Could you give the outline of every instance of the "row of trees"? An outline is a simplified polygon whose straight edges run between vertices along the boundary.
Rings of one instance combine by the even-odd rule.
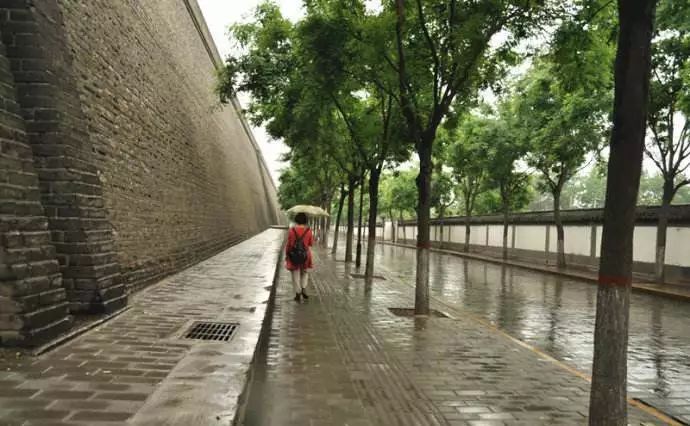
[[[608,0],[533,1],[519,0],[387,0],[373,8],[358,0],[309,0],[305,2],[306,16],[295,24],[283,18],[277,6],[269,2],[258,6],[253,22],[232,27],[232,35],[243,53],[228,59],[220,74],[219,95],[224,102],[243,91],[252,94],[249,119],[289,145],[291,167],[281,178],[281,203],[310,202],[329,208],[337,198],[337,223],[347,201],[346,261],[352,261],[356,188],[367,189],[369,238],[365,272],[367,283],[371,284],[380,181],[384,169],[408,160],[414,152],[420,164],[416,182],[417,252],[415,313],[429,314],[428,285],[431,205],[435,205],[440,216],[456,201],[448,187],[457,186],[468,217],[475,211],[477,199],[486,188],[493,188],[505,217],[523,201],[529,170],[539,171],[541,188],[551,194],[558,231],[558,252],[563,254],[563,233],[559,214],[563,192],[589,155],[600,151],[608,137],[610,142],[597,316],[590,424],[626,425],[626,369],[627,323],[632,262],[632,235],[647,122],[654,136],[647,150],[664,176],[666,204],[687,181],[683,177],[689,151],[687,120],[679,133],[674,121],[687,106],[687,44],[688,6],[683,2],[663,1],[658,11],[658,26],[653,30],[656,0],[618,0],[618,8]],[[481,91],[496,93],[500,99],[488,108],[479,102]],[[387,185],[408,185],[411,176],[402,172]],[[529,71],[516,78],[510,78],[517,63],[527,64]],[[412,193],[392,191],[407,206]],[[533,48],[530,41],[549,39]],[[655,77],[649,91],[652,63]]]
[[[409,169],[384,172],[381,180],[379,216],[386,219],[396,220],[415,219],[416,191],[415,176],[419,173],[415,167]],[[561,208],[565,210],[603,208],[606,188],[605,170],[600,165],[585,170],[571,179],[564,186],[561,197]],[[663,177],[660,173],[654,174],[642,172],[637,206],[660,206],[663,194]],[[553,208],[553,198],[551,194],[540,190],[543,186],[538,177],[532,176],[526,198],[527,204],[516,210],[521,211],[545,211]],[[496,190],[488,187],[476,195],[473,210],[475,215],[495,214],[500,212],[499,196]],[[455,199],[447,210],[448,216],[461,216],[465,214],[465,201],[462,196],[461,185],[464,183],[454,180],[446,197]],[[690,204],[690,187],[686,186],[679,189],[672,203],[677,205]],[[434,216],[439,217],[440,208],[434,205]],[[284,205],[293,205],[295,202]]]

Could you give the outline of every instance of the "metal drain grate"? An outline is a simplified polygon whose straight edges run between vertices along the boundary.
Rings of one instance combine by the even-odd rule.
[[[232,338],[239,326],[239,324],[235,323],[200,322],[195,322],[184,335],[184,339],[193,339],[211,341],[228,341]]]

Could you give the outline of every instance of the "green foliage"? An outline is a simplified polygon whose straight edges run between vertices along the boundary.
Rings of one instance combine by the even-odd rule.
[[[373,173],[381,170],[387,161],[398,162],[408,159],[410,146],[406,143],[404,126],[396,103],[391,95],[388,80],[381,67],[371,67],[372,50],[381,47],[380,31],[373,17],[365,15],[362,2],[354,2],[351,7],[343,8],[340,0],[307,1],[307,16],[295,25],[281,16],[279,8],[271,2],[263,3],[256,8],[253,22],[232,27],[232,37],[242,50],[240,56],[227,58],[226,65],[221,72],[218,90],[222,101],[227,101],[238,92],[249,92],[253,98],[248,112],[255,125],[264,124],[271,137],[280,138],[289,146],[294,157],[318,159],[322,165],[339,168],[342,179],[358,178],[365,169]]]
[[[663,194],[663,186],[664,180],[662,175],[658,173],[651,175],[645,172],[641,178],[637,204],[643,206],[656,206],[661,205]],[[684,186],[678,190],[671,204],[679,205],[680,204],[690,204],[690,187]]]
[[[575,176],[565,183],[561,195],[561,208],[566,209],[593,208],[599,208],[603,207],[605,196],[605,190],[606,182],[605,171],[598,167],[592,167],[586,174],[582,173]],[[547,185],[538,181],[534,182],[534,190],[538,195],[534,201],[530,204],[529,210],[536,211],[553,209],[553,196],[550,191],[543,192]]]
[[[284,78],[295,72],[297,61],[291,39],[295,29],[287,19],[283,17],[278,6],[270,1],[266,1],[258,6],[254,14],[254,22],[234,25],[230,28],[230,33],[238,48],[246,52],[240,57],[227,57],[225,67],[220,69],[217,90],[222,102],[228,102],[239,92],[250,92],[254,99],[249,110],[249,116],[254,124],[259,125],[265,122],[272,122],[279,114],[278,108],[283,105],[283,98],[288,89],[290,78]]]
[[[441,168],[434,172],[432,180],[431,202],[436,212],[437,216],[442,217],[447,215],[448,209],[452,206],[456,199],[455,194],[455,183],[450,172],[446,171]]]
[[[285,210],[297,204],[306,204],[322,206],[328,209],[330,201],[334,198],[338,182],[343,180],[342,173],[331,163],[324,163],[320,159],[309,156],[298,156],[294,153],[288,156],[290,163],[288,167],[283,170],[279,179],[278,196],[281,207]]]
[[[506,212],[518,210],[529,203],[530,195],[529,187],[530,183],[530,175],[517,169],[517,163],[525,154],[526,146],[520,144],[518,139],[514,137],[515,130],[513,126],[517,123],[507,121],[502,118],[495,118],[488,123],[487,131],[493,142],[486,151],[487,160],[491,166],[488,170],[488,184],[498,191],[501,201],[501,211]]]
[[[279,178],[278,199],[283,210],[286,210],[295,205],[302,204],[308,204],[313,205],[318,197],[317,189],[308,181],[309,176],[305,174],[303,170],[290,167],[282,172]]]
[[[565,86],[557,76],[554,66],[545,60],[535,62],[534,66],[518,84],[509,105],[510,119],[516,121],[513,126],[515,133],[521,144],[528,146],[527,163],[541,173],[544,189],[558,197],[566,182],[575,175],[589,153],[597,152],[604,146],[607,127],[606,115],[612,101],[607,82],[586,82],[592,87]],[[596,88],[605,88],[600,92]]]
[[[501,199],[499,191],[496,189],[490,189],[482,192],[478,195],[475,204],[474,209],[474,213],[478,215],[495,214],[501,211]]]
[[[417,189],[415,180],[419,170],[413,169],[408,170],[397,170],[383,175],[381,185],[381,210],[396,218],[414,216],[417,203]]]
[[[414,1],[384,2],[383,16],[395,24],[396,55],[384,58],[399,77],[399,102],[415,143],[433,144],[435,133],[440,123],[451,111],[457,113],[471,105],[478,89],[489,86],[504,75],[505,67],[515,64],[517,57],[513,50],[519,40],[523,39],[539,27],[539,23],[552,13],[553,8],[549,1],[489,0],[473,2],[461,2],[441,0],[412,0]],[[491,40],[500,32],[506,41],[494,47],[490,47]]]
[[[565,9],[548,50],[549,62],[553,64],[554,77],[559,80],[559,84],[568,92],[576,92],[580,90],[591,90],[601,93],[612,92],[613,72],[618,26],[616,3],[609,0],[571,0],[565,4]],[[610,102],[612,93],[607,95],[603,102]]]
[[[662,176],[661,184],[664,189],[664,197],[670,202],[678,190],[690,183],[686,172],[690,166],[690,122],[688,118],[690,111],[690,100],[688,87],[690,86],[690,3],[670,0],[660,1],[657,12],[656,31],[652,47],[652,77],[650,87],[650,98],[648,124],[651,133],[646,148],[646,154],[655,164]]]
[[[453,133],[453,140],[447,149],[447,155],[448,163],[451,167],[461,195],[464,215],[472,216],[477,199],[486,189],[488,170],[491,166],[486,155],[485,155],[493,141],[492,126],[493,120],[473,113],[469,113],[464,115],[458,127]],[[487,203],[482,201],[482,209],[486,213]],[[483,199],[491,200],[490,196]]]

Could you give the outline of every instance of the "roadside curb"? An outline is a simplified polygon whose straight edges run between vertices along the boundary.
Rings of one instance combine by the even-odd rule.
[[[519,262],[507,261],[486,256],[443,249],[431,248],[430,250],[434,252],[458,257],[521,268],[527,270],[544,273],[561,277],[580,280],[595,284],[599,283],[597,277],[589,274],[561,271],[528,264]],[[651,294],[655,295],[683,301],[690,301],[690,295],[649,287],[641,283],[637,284],[633,282],[632,289],[637,292]],[[407,248],[416,249],[413,245],[389,242],[387,241],[378,241],[383,244]]]
[[[279,253],[277,259],[269,293],[269,297],[262,324],[258,340],[253,352],[252,359],[249,370],[247,372],[247,379],[243,389],[238,399],[236,414],[232,422],[232,426],[239,426],[244,424],[246,414],[246,410],[250,399],[251,390],[254,384],[255,376],[260,348],[264,346],[269,338],[273,319],[277,289],[277,285],[279,281],[281,267],[284,257],[284,251],[282,248],[285,243],[285,235],[284,235]],[[271,229],[286,229],[288,228],[276,227],[271,226]]]

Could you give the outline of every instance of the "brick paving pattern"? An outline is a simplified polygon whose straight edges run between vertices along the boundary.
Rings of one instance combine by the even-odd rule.
[[[248,327],[241,326],[235,340],[242,349],[252,338],[245,333],[258,333],[256,325],[260,328],[270,288],[264,288],[267,274],[272,275],[282,242],[283,231],[270,230],[235,246],[140,293],[133,298],[130,310],[58,349],[37,358],[22,358],[0,361],[0,425],[72,425],[121,424],[142,408],[148,399],[181,361],[194,353],[196,342],[177,339],[179,332],[193,320],[239,320]]]
[[[317,269],[312,275],[312,299],[300,305],[295,303],[287,273],[281,276],[271,335],[251,397],[246,425],[484,425],[585,425],[589,393],[588,382],[511,339],[494,331],[458,308],[435,300],[432,307],[450,314],[451,318],[402,318],[393,315],[388,308],[413,306],[413,291],[409,284],[390,276],[367,289],[362,280],[352,279],[350,266],[317,254]],[[664,424],[632,406],[630,414],[630,424]]]
[[[596,306],[596,286],[579,280],[564,279],[557,276],[459,258],[443,254],[431,254],[430,292],[444,302],[468,311],[534,347],[586,374],[590,374]],[[646,403],[683,422],[690,424],[690,332],[687,316],[687,302],[645,293],[632,293],[631,300],[628,358],[628,389],[630,397],[642,399]],[[407,276],[414,273],[415,249],[386,246],[377,248],[377,267],[404,282]]]

